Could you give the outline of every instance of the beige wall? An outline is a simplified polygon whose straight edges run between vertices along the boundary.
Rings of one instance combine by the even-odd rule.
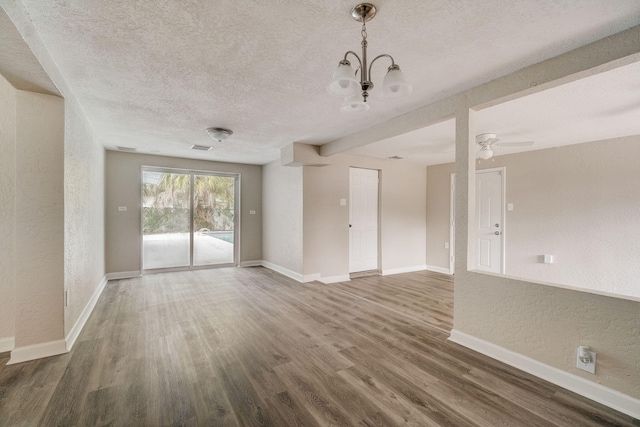
[[[220,172],[239,173],[241,177],[240,200],[240,262],[258,261],[262,259],[262,175],[261,166],[205,161],[108,151],[106,155],[105,234],[106,241],[105,260],[107,273],[139,272],[141,268],[141,166],[150,166]],[[127,206],[127,212],[118,212],[118,206]],[[249,210],[256,210],[256,215],[250,215]]]
[[[68,305],[65,309],[65,336],[69,333],[80,317],[105,275],[104,258],[105,254],[104,205],[104,164],[105,150],[95,138],[82,110],[73,97],[65,99],[64,191],[64,217],[65,249],[64,254],[65,288],[68,292]]]
[[[15,253],[15,240],[16,236],[15,223],[16,216],[15,207],[16,161],[16,91],[0,74],[0,352],[9,350],[13,345],[13,339],[15,335]]]
[[[16,170],[18,175],[15,182],[15,233],[16,238],[15,253],[15,327],[16,347],[20,347],[64,339],[63,290],[64,286],[64,102],[62,98],[16,90]]]
[[[473,241],[469,218],[474,218],[474,193],[476,165],[473,139],[476,132],[472,112],[461,110],[457,117],[456,154],[456,266],[454,280],[454,330],[498,346],[510,351],[636,398],[640,398],[640,357],[640,341],[637,337],[640,320],[640,303],[631,301],[472,272],[467,270],[468,255],[473,253]],[[575,368],[576,349],[579,345],[589,345],[598,355],[598,365],[595,376]]]
[[[450,250],[444,247],[446,242],[453,244],[450,240],[451,196],[451,174],[455,169],[455,165],[453,164],[437,165],[427,167],[427,213],[426,217],[427,251],[426,255],[427,265],[440,269],[449,270],[450,266],[449,262]]]
[[[380,226],[381,268],[383,272],[390,273],[406,269],[416,269],[425,267],[426,233],[425,227],[426,207],[426,168],[402,161],[377,159],[344,155],[337,155],[328,158],[332,165],[321,167],[305,166],[303,171],[304,203],[304,275],[320,274],[324,278],[349,275],[349,208],[339,204],[341,197],[349,201],[349,167],[356,167],[380,170]]]
[[[640,233],[640,168],[636,165],[640,154],[640,136],[573,145],[510,155],[499,156],[475,166],[480,169],[506,166],[506,203],[512,203],[515,210],[506,212],[505,224],[506,274],[514,277],[621,295],[640,297],[638,281],[640,277],[640,244],[637,237]],[[449,232],[449,192],[448,179],[454,165],[439,165],[428,167],[428,263],[448,268],[448,260],[439,248]],[[543,254],[554,255],[554,264],[545,264],[540,261]]]
[[[279,159],[262,167],[262,211],[263,215],[262,234],[262,259],[268,262],[298,274],[303,275],[303,237],[302,233],[303,217],[302,168],[296,167],[282,166]]]

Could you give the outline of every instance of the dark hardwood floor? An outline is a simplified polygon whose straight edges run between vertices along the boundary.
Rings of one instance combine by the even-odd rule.
[[[633,419],[445,340],[452,323],[453,285],[449,276],[425,272],[383,277],[373,275],[334,285],[301,284],[259,266],[160,274],[110,282],[70,354],[4,367],[8,354],[0,355],[0,426],[462,426],[633,426]]]

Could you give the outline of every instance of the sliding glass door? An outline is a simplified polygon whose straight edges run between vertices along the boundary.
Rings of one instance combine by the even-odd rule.
[[[199,266],[204,265],[226,264],[233,263],[234,257],[235,211],[235,177],[212,175],[194,175],[194,213],[193,220],[196,233],[194,234],[193,265]]]
[[[152,168],[142,168],[143,270],[174,269],[227,265],[234,265],[236,256],[236,237],[237,225],[236,210],[237,176],[233,175]]]

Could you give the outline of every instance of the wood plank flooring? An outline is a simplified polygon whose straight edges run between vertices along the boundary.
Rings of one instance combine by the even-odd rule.
[[[69,354],[5,367],[8,353],[0,356],[0,426],[464,426],[634,426],[633,419],[478,354],[446,341],[452,322],[453,286],[449,276],[424,272],[382,277],[373,275],[334,285],[300,284],[265,268],[221,269],[151,275],[109,283],[73,350]]]

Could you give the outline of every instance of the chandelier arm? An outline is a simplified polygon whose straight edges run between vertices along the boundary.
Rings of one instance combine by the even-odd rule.
[[[371,75],[371,70],[373,65],[375,61],[383,57],[388,57],[391,61],[391,65],[392,67],[396,65],[392,56],[388,54],[382,54],[380,55],[379,55],[372,60],[369,66],[368,74]]]
[[[357,59],[361,69],[362,67],[362,62],[359,56],[353,51],[347,51],[344,56],[344,60],[347,60],[349,54],[353,55]]]

